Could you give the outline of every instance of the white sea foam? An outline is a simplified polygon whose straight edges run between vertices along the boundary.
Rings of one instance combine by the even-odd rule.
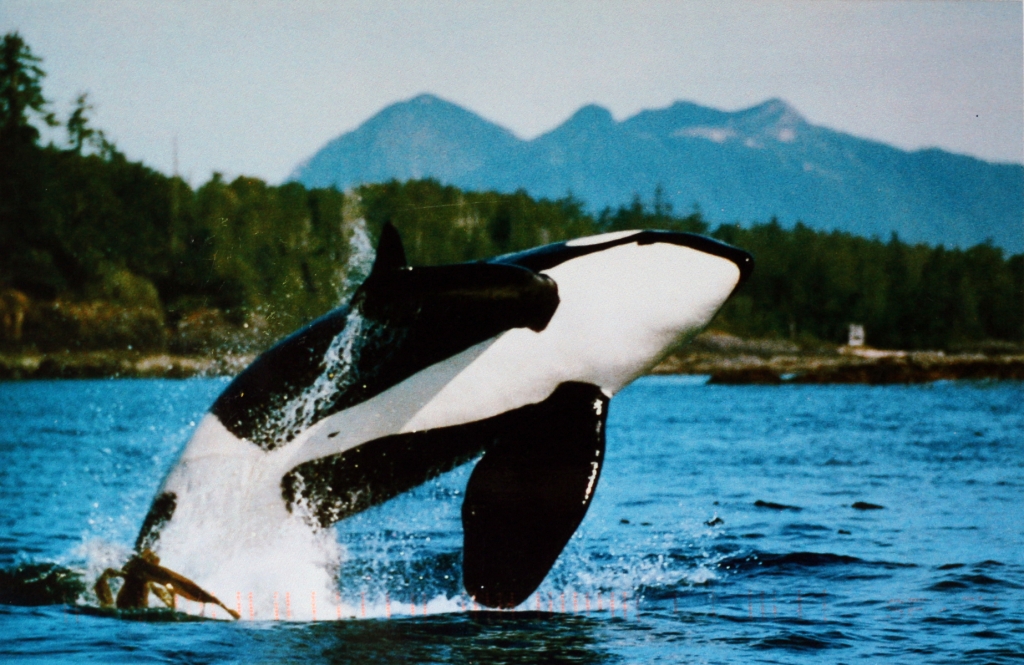
[[[71,553],[71,560],[84,562],[84,569],[78,570],[87,582],[86,594],[79,598],[79,602],[91,605],[98,605],[99,601],[95,594],[94,583],[107,568],[119,568],[131,555],[130,549],[125,545],[98,538],[88,538]]]
[[[168,566],[195,578],[231,608],[240,602],[247,617],[251,610],[254,619],[312,620],[317,617],[318,597],[325,603],[336,593],[337,572],[344,555],[333,530],[318,529],[298,504],[288,513],[281,498],[280,477],[289,470],[270,463],[267,454],[247,444],[244,451],[225,457],[205,456],[183,462],[183,473],[190,479],[188,497],[180,496],[174,519],[164,528],[159,541],[159,552]],[[356,311],[351,312],[346,326],[326,350],[317,380],[282,408],[275,424],[286,438],[313,425],[325,405],[355,380],[354,370],[362,347],[374,327]],[[196,500],[196,494],[209,494],[209,500]],[[350,617],[350,607],[341,613]],[[287,463],[287,457],[273,457]],[[281,445],[297,445],[283,440]]]

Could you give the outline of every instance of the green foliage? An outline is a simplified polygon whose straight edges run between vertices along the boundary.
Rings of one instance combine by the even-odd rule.
[[[158,290],[150,280],[125,269],[108,264],[100,267],[98,277],[84,292],[89,299],[106,301],[127,307],[151,309],[161,313],[163,309]]]
[[[87,93],[81,93],[75,101],[75,106],[65,125],[67,131],[69,147],[80,155],[86,145],[91,145],[99,150],[101,154],[113,154],[114,146],[108,142],[103,132],[90,126],[88,114],[95,109],[89,102]]]
[[[7,280],[37,296],[100,297],[127,304],[152,304],[152,291],[141,285],[154,284],[172,323],[187,312],[205,308],[223,309],[238,322],[255,313],[268,320],[273,336],[285,333],[340,304],[358,209],[373,237],[389,219],[399,227],[411,264],[424,265],[469,261],[595,233],[632,228],[657,228],[704,233],[709,229],[697,212],[682,218],[638,200],[591,218],[576,199],[535,200],[524,193],[466,192],[428,180],[365,185],[348,197],[335,190],[309,190],[295,183],[274,187],[249,177],[226,183],[218,174],[194,192],[180,179],[167,178],[116,153],[109,158],[41,148],[52,180],[46,190],[44,224],[20,229],[22,243],[4,264]],[[800,342],[842,343],[849,323],[864,323],[872,346],[904,348],[944,348],[989,339],[1021,342],[1024,325],[1024,257],[1004,258],[1000,249],[987,244],[962,251],[856,237],[841,232],[823,233],[799,224],[787,230],[774,220],[765,224],[720,226],[711,235],[753,252],[757,265],[753,276],[725,306],[714,326],[743,336],[792,338]]]
[[[0,41],[0,145],[7,147],[12,143],[32,143],[38,139],[39,131],[30,124],[30,116],[34,113],[50,126],[57,124],[48,107],[48,102],[43,95],[41,83],[46,74],[39,66],[40,58],[33,55],[30,48],[17,32],[5,34]]]
[[[209,259],[207,282],[217,286],[205,293],[214,296],[210,304],[228,309],[237,308],[263,312],[282,330],[289,330],[337,305],[348,255],[348,235],[352,232],[342,216],[345,196],[334,190],[309,191],[297,183],[271,187],[256,179],[239,177],[229,185],[217,175],[195,193],[194,223]],[[190,250],[182,251],[183,260]]]
[[[741,335],[756,337],[786,337],[805,344],[845,342],[849,323],[865,324],[871,345],[889,348],[948,348],[984,340],[1024,341],[1024,255],[1005,260],[1001,250],[987,243],[964,251],[905,244],[894,235],[887,243],[839,232],[819,232],[801,224],[786,230],[774,219],[764,224],[719,226],[711,235],[752,252],[757,266],[752,277],[727,304],[713,325]],[[698,211],[679,218],[657,193],[651,206],[636,197],[627,205],[605,210],[595,219],[583,213],[581,204],[571,197],[557,201],[533,200],[523,192],[512,194],[466,192],[428,180],[363,186],[359,191],[371,230],[376,233],[384,222],[391,219],[403,235],[412,264],[433,264],[471,260],[551,242],[608,231],[655,228],[697,233],[710,231]]]
[[[894,234],[888,243],[837,232],[816,232],[800,224],[788,231],[775,221],[746,228],[735,225],[719,227],[713,236],[751,251],[757,261],[754,274],[719,314],[719,324],[737,334],[814,339],[835,343],[845,341],[848,323],[864,324],[870,345],[885,348],[950,348],[982,340],[1024,341],[1024,255],[1005,260],[1001,250],[988,243],[966,250],[903,244]]]
[[[639,195],[635,194],[629,206],[621,206],[614,210],[607,208],[602,211],[597,221],[598,227],[606,231],[615,231],[637,229],[660,229],[701,234],[706,234],[709,228],[697,210],[686,217],[678,217],[674,215],[671,203],[664,200],[663,186],[659,185],[655,188],[653,205],[650,209],[644,204]]]
[[[583,213],[581,202],[570,196],[556,201],[531,199],[523,190],[510,194],[467,192],[428,179],[401,183],[395,181],[361,187],[358,191],[370,231],[376,236],[385,221],[391,221],[402,235],[410,263],[421,265],[433,265],[474,260],[594,233],[594,220]]]

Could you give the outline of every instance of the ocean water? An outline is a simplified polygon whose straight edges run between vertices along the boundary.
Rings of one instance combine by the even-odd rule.
[[[303,589],[280,589],[275,599],[249,598],[245,588],[222,599],[244,617],[235,623],[207,608],[182,606],[189,615],[158,611],[118,615],[98,613],[89,586],[103,567],[124,562],[159,483],[201,416],[227,382],[218,379],[61,381],[0,383],[0,662],[287,662],[846,663],[870,661],[929,663],[1019,662],[1024,654],[1024,384],[949,382],[920,386],[710,386],[694,377],[645,377],[611,401],[606,464],[590,512],[536,595],[514,611],[480,611],[462,593],[460,503],[471,468],[464,467],[335,527],[342,558],[332,598]],[[284,555],[264,563],[267,567],[289,565]]]

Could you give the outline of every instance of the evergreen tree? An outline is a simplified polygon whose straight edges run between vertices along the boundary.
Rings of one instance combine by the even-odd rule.
[[[45,73],[39,65],[40,61],[16,31],[0,38],[0,286],[12,284],[28,290],[52,294],[65,285],[53,252],[45,247],[54,240],[46,235],[45,183],[47,179],[47,164],[37,145],[39,131],[32,123],[33,117],[48,125],[55,125],[56,121],[43,94],[42,83]]]
[[[69,145],[77,154],[81,154],[85,145],[90,144],[99,149],[101,155],[111,157],[116,150],[112,143],[108,142],[103,132],[90,126],[88,114],[95,109],[88,101],[88,93],[81,93],[76,99],[74,108],[65,125],[67,131]]]
[[[42,91],[42,83],[45,73],[39,65],[41,59],[33,55],[30,48],[17,32],[5,34],[0,41],[0,143],[7,147],[20,143],[35,143],[39,137],[39,131],[31,123],[31,115],[37,116],[47,125],[56,126],[56,120]]]

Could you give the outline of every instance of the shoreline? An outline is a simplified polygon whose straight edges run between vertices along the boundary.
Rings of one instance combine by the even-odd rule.
[[[219,355],[181,355],[161,352],[155,353],[128,351],[63,351],[39,353],[0,353],[0,381],[25,380],[119,378],[159,378],[228,377],[236,375],[252,362],[257,354],[226,353]]]
[[[650,371],[656,375],[709,375],[709,383],[721,385],[848,384],[911,384],[945,380],[1024,380],[1024,354],[1000,354],[884,351],[842,347],[832,352],[803,352],[787,349],[779,353],[724,353],[718,350],[691,349],[671,356]],[[131,351],[45,352],[0,353],[0,381],[105,378],[163,378],[230,377],[240,373],[257,355],[253,353],[236,353],[188,355]]]
[[[710,375],[709,384],[726,385],[842,384],[868,384],[872,385],[915,384],[944,380],[1024,380],[1024,354],[989,355],[978,353],[947,354],[933,351],[907,352],[841,347],[832,353],[785,353],[766,356],[750,355],[725,355],[699,352],[673,355],[653,369],[651,374],[687,374]]]

